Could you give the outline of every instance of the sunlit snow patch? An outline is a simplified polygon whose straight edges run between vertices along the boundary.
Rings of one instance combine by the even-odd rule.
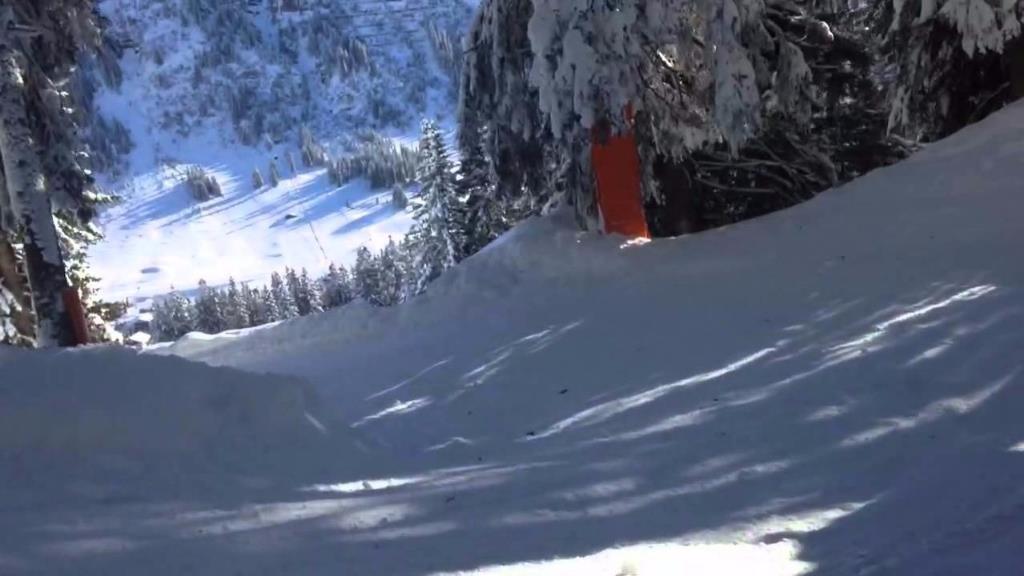
[[[832,347],[828,352],[840,356],[854,352],[866,350],[873,344],[887,334],[890,329],[913,320],[917,320],[937,310],[943,309],[955,303],[971,301],[982,297],[996,290],[996,286],[988,285],[979,285],[962,291],[954,295],[936,303],[915,308],[874,326],[873,330],[858,338]]]
[[[433,576],[565,576],[569,575],[648,576],[797,576],[812,572],[816,565],[799,559],[800,545],[789,538],[767,543],[765,539],[774,534],[801,534],[821,530],[839,519],[860,510],[871,502],[849,502],[833,508],[810,510],[802,513],[773,516],[752,523],[727,526],[720,529],[698,533],[684,540],[672,542],[652,542],[612,548],[587,556],[501,566],[489,566],[469,571],[437,573]]]
[[[440,573],[449,576],[558,576],[581,575],[636,576],[746,576],[753,574],[760,576],[795,576],[808,573],[815,566],[798,559],[799,547],[792,541],[782,541],[771,545],[738,543],[704,544],[652,543],[606,550],[590,556],[485,568],[470,572]]]
[[[396,401],[395,404],[381,411],[366,417],[352,425],[355,427],[362,426],[368,422],[388,416],[398,415],[411,412],[428,405],[433,401],[429,398],[420,398],[408,401]]]
[[[368,491],[373,491],[413,484],[421,483],[430,478],[426,476],[414,476],[402,478],[389,478],[360,480],[342,483],[326,484],[321,484],[313,485],[303,489],[306,492],[349,494]]]

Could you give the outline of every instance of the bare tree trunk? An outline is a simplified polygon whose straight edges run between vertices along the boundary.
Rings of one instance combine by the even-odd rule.
[[[72,346],[76,343],[71,321],[63,299],[69,286],[45,179],[34,147],[31,129],[26,111],[26,96],[21,59],[15,50],[4,44],[0,37],[0,159],[3,165],[9,197],[14,218],[24,240],[25,263],[35,311],[37,347]]]

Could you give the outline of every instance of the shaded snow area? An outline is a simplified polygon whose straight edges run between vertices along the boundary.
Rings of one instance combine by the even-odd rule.
[[[1016,574],[1024,562],[1024,280],[1022,208],[1024,106],[1017,105],[917,155],[793,209],[726,229],[639,245],[574,230],[567,216],[528,221],[432,285],[425,296],[392,310],[356,306],[243,333],[187,339],[158,351],[218,366],[208,368],[178,359],[107,351],[0,356],[5,393],[34,422],[3,433],[6,459],[0,497],[0,564],[5,574],[282,574],[669,575],[937,575]],[[286,449],[267,456],[206,437],[216,417],[229,438],[275,436]],[[192,423],[190,405],[205,426],[175,442],[163,435],[180,409],[183,428]],[[96,431],[94,411],[132,415],[110,433]],[[149,443],[177,455],[173,469],[150,468]],[[70,378],[59,396],[25,375]],[[135,403],[167,407],[152,419],[135,413]],[[243,419],[236,410],[251,385],[254,401]],[[296,380],[310,386],[301,405],[292,396]],[[207,387],[235,391],[222,402]],[[284,406],[273,418],[262,415],[267,405]]]

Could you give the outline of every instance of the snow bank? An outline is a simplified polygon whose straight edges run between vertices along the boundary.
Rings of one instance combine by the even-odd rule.
[[[228,369],[216,369],[175,358],[143,358],[128,350],[109,348],[79,351],[29,353],[0,349],[0,458],[24,464],[44,462],[109,463],[117,461],[130,466],[172,461],[211,465],[239,465],[251,459],[315,445],[319,433],[311,422],[309,393],[296,379],[278,376],[259,376]]]

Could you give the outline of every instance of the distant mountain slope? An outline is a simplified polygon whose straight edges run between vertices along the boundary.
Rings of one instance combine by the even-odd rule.
[[[291,0],[283,4],[301,9],[272,8],[275,2],[192,0],[101,0],[100,9],[107,18],[107,35],[124,48],[124,99],[111,97],[105,111],[154,136],[160,145],[156,155],[174,155],[173,137],[183,138],[202,129],[215,129],[229,141],[262,146],[296,139],[299,125],[308,125],[320,139],[350,138],[362,130],[405,129],[417,125],[422,117],[447,114],[453,105],[454,89],[448,68],[454,53],[458,35],[468,24],[471,9],[459,0],[404,0],[397,2],[346,2],[339,0]]]
[[[299,130],[304,127],[334,156],[350,152],[375,133],[407,145],[417,141],[420,120],[432,116],[450,122],[456,99],[452,71],[460,58],[458,37],[471,16],[471,8],[459,0],[405,0],[397,2],[190,0],[102,0],[100,4],[112,53],[121,53],[119,82],[101,82],[94,99],[101,118],[126,126],[134,145],[123,164],[98,175],[105,186],[123,200],[100,217],[106,239],[89,253],[103,299],[147,299],[175,288],[188,292],[202,279],[216,286],[231,277],[260,284],[285,266],[323,272],[330,261],[349,264],[359,244],[381,249],[390,236],[401,237],[412,223],[409,212],[391,209],[386,192],[372,190],[360,180],[339,188],[328,183],[321,168],[302,167],[292,174],[287,157],[301,158]],[[226,196],[203,203],[191,199],[183,179],[187,168],[197,166],[216,177]],[[256,192],[251,183],[254,168],[267,177],[271,161],[282,172],[283,183]],[[98,77],[105,67],[93,66],[88,69]]]
[[[102,297],[113,300],[128,299],[142,304],[151,297],[167,293],[172,287],[188,293],[202,279],[214,286],[224,284],[230,278],[260,286],[267,282],[272,272],[281,272],[285,267],[309,269],[313,273],[323,273],[331,262],[348,266],[355,259],[355,250],[363,244],[374,250],[383,249],[390,236],[400,240],[412,223],[411,211],[394,208],[390,203],[390,191],[373,191],[363,179],[338,188],[328,184],[324,169],[305,169],[293,176],[282,164],[283,180],[279,186],[253,191],[247,174],[260,155],[253,152],[231,155],[198,148],[186,153],[191,165],[203,165],[221,184],[225,196],[202,203],[195,202],[182,179],[183,165],[159,168],[131,179],[130,186],[118,190],[127,197],[122,204],[109,209],[103,218],[105,239],[90,252],[90,261],[100,277],[98,287]]]

